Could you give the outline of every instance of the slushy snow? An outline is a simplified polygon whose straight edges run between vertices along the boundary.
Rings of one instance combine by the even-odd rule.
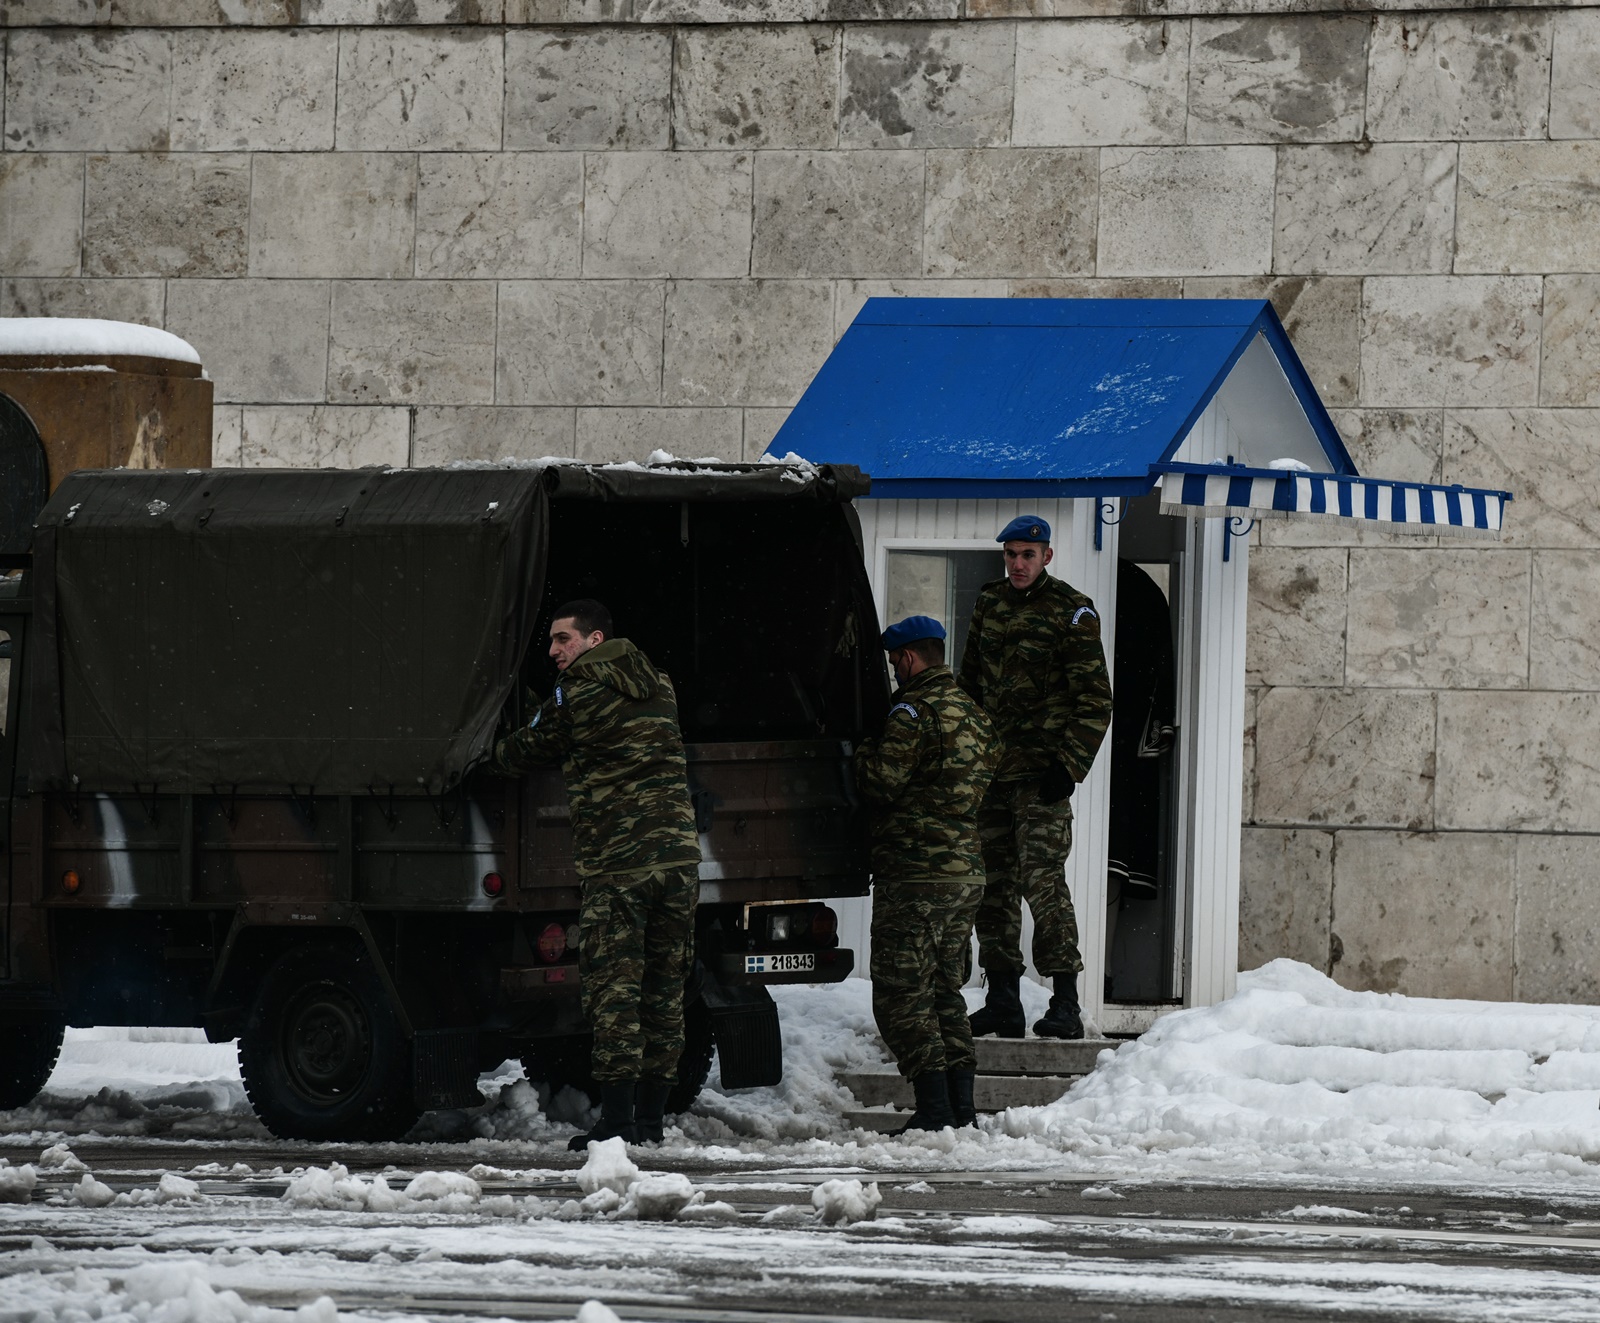
[[[1278,961],[1241,977],[1239,994],[1219,1006],[1170,1013],[1140,1039],[1102,1054],[1098,1068],[1053,1103],[981,1118],[980,1129],[889,1137],[852,1128],[845,1115],[857,1106],[840,1076],[891,1065],[873,1026],[868,981],[774,987],[785,1043],[785,1078],[777,1087],[728,1092],[715,1071],[691,1113],[670,1118],[661,1160],[775,1161],[864,1172],[1051,1168],[1092,1174],[1109,1183],[1123,1177],[1394,1179],[1551,1185],[1592,1184],[1600,1149],[1600,1007],[1439,1000],[1347,991],[1306,965]],[[199,1030],[71,1030],[48,1089],[31,1106],[0,1116],[0,1144],[28,1147],[28,1161],[65,1161],[62,1134],[159,1134],[171,1138],[262,1135],[242,1093],[233,1044],[207,1044]],[[594,1114],[580,1094],[533,1085],[511,1064],[479,1083],[492,1102],[472,1112],[430,1113],[415,1135],[480,1146],[490,1162],[500,1142],[560,1149]],[[642,1176],[626,1151],[591,1168],[583,1200],[567,1200],[566,1217],[650,1216],[682,1194],[648,1188],[627,1204]],[[302,1178],[299,1197],[328,1199],[323,1207],[366,1208],[421,1197],[346,1173]],[[0,1167],[0,1190],[27,1182],[19,1167]],[[679,1218],[711,1215],[692,1195]],[[443,1197],[470,1200],[463,1186]]]

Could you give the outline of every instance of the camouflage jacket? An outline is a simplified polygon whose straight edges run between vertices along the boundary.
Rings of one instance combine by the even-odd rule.
[[[857,786],[871,809],[873,875],[875,880],[934,880],[982,876],[983,868],[976,818],[993,769],[993,729],[982,709],[961,691],[948,667],[939,664],[922,671],[897,692],[882,735],[862,742],[853,760]]]
[[[565,671],[552,694],[533,715],[527,725],[496,742],[494,768],[510,775],[534,765],[560,764],[569,797],[576,869],[583,876],[698,865],[700,854],[688,789],[675,694],[671,681],[626,639],[610,639],[580,656]]]
[[[1005,578],[983,586],[975,605],[960,670],[960,687],[980,702],[993,721],[1001,748],[994,781],[1005,783],[1041,778],[1053,763],[1060,763],[1075,782],[1085,779],[1109,727],[1112,709],[1111,687],[1100,635],[1100,622],[1092,600],[1063,581],[1043,573],[1026,592],[1017,592]]]

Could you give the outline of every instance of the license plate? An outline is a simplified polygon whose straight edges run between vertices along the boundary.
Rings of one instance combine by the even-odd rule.
[[[815,970],[815,957],[813,953],[774,953],[772,954],[750,955],[745,956],[745,974],[802,972]]]

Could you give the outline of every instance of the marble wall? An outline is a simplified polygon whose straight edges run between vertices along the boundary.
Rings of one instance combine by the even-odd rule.
[[[758,455],[864,299],[874,294],[1272,298],[1363,469],[1384,475],[1511,488],[1517,496],[1500,544],[1385,537],[1318,524],[1268,525],[1252,554],[1242,963],[1293,954],[1358,987],[1465,995],[1593,998],[1600,988],[1600,274],[1600,8],[1512,6],[1444,11],[1381,1],[1368,12],[1303,13],[1283,0],[0,0],[0,315],[95,315],[165,326],[197,345],[217,383],[216,458],[234,464],[436,463],[464,456]]]

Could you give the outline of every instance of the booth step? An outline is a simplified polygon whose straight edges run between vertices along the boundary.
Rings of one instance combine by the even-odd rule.
[[[1079,1076],[1047,1075],[1043,1076],[993,1075],[979,1074],[974,1082],[974,1102],[978,1110],[984,1112],[1000,1111],[1009,1107],[1046,1105],[1059,1099]],[[863,1108],[874,1108],[889,1104],[909,1110],[914,1105],[912,1085],[894,1070],[843,1072],[839,1077]]]
[[[985,1037],[974,1039],[978,1070],[983,1075],[1039,1075],[1076,1076],[1093,1071],[1101,1051],[1117,1049],[1122,1040],[1098,1039],[1065,1040],[1032,1036],[1020,1039]]]

